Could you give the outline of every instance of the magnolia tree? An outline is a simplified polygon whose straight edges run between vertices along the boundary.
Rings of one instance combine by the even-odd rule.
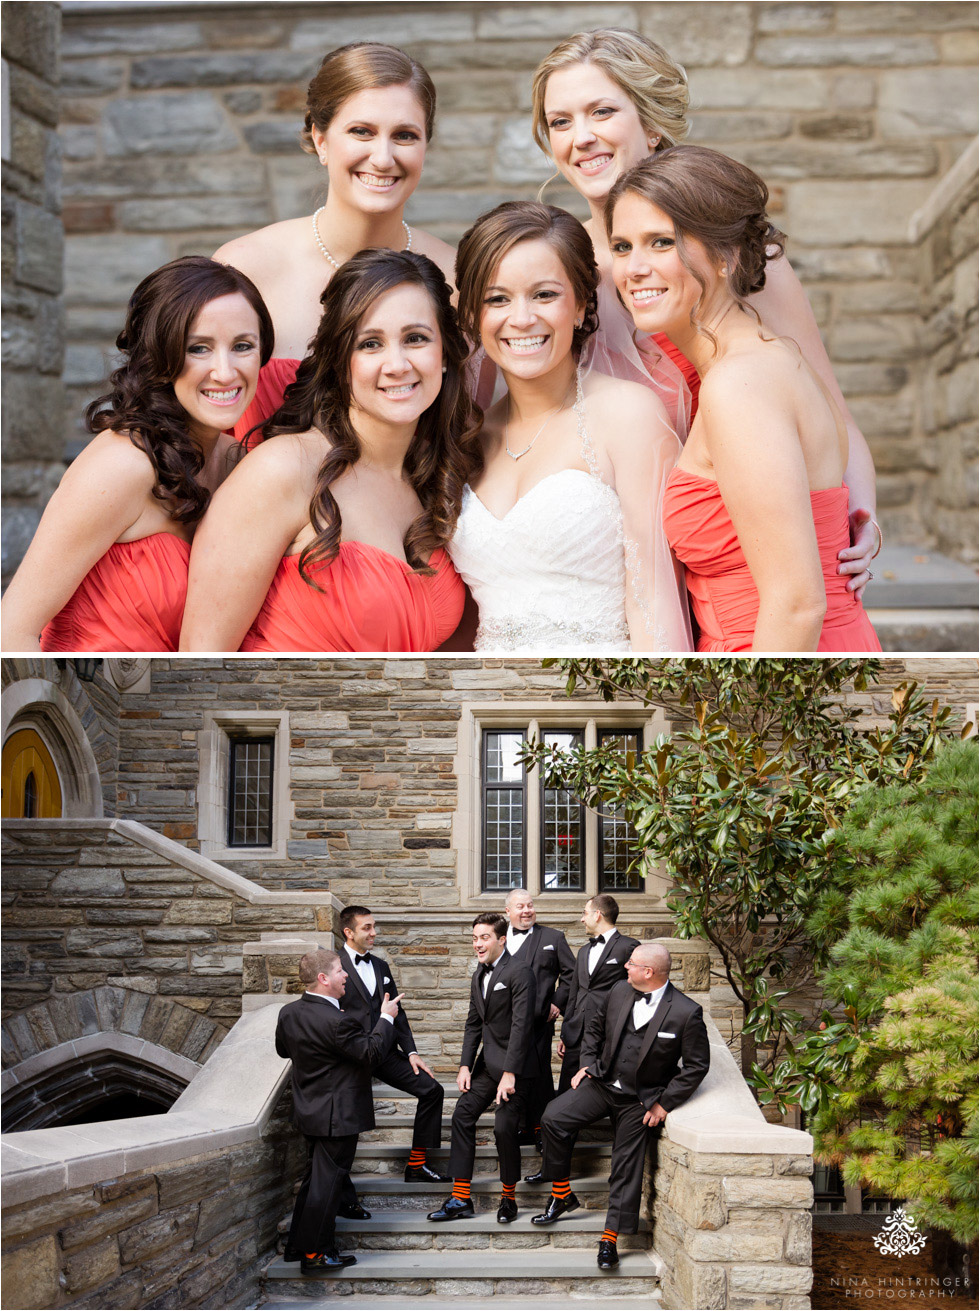
[[[624,755],[613,745],[591,750],[529,744],[523,759],[544,769],[547,785],[575,790],[588,805],[617,809],[633,825],[637,860],[662,865],[672,883],[667,899],[679,937],[702,937],[714,946],[744,1014],[741,1047],[742,1070],[752,1082],[766,1081],[782,1041],[802,1031],[805,1021],[785,1000],[811,979],[822,949],[806,927],[831,874],[833,837],[857,794],[864,788],[917,779],[943,733],[949,710],[925,704],[914,683],[894,690],[888,727],[866,731],[857,724],[860,712],[844,692],[875,687],[882,662],[856,659],[653,661],[627,659],[545,661],[564,670],[568,694],[583,685],[608,700],[627,698],[664,709],[682,721],[670,735],[661,735],[640,755]],[[756,1063],[762,1045],[767,1049],[762,1069]]]
[[[978,1105],[977,932],[978,761],[976,741],[944,746],[916,784],[864,791],[833,838],[829,853],[835,862],[835,881],[818,894],[809,927],[814,940],[828,949],[829,963],[820,980],[836,1012],[826,1014],[821,1028],[801,1038],[779,1064],[764,1096],[800,1103],[807,1111],[819,1159],[841,1166],[845,1183],[870,1187],[880,1194],[905,1200],[918,1222],[949,1231],[959,1242],[977,1237]]]

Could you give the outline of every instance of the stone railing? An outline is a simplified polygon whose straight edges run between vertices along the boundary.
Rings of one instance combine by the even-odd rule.
[[[653,1246],[664,1263],[662,1290],[665,1308],[808,1308],[811,1281],[812,1136],[765,1121],[728,1048],[704,1007],[712,1053],[709,1073],[690,1101],[668,1115],[658,1146],[652,1207]]]
[[[3,1135],[2,1140],[3,1228],[3,1305],[7,1307],[80,1307],[124,1308],[148,1305],[222,1307],[255,1304],[258,1259],[273,1251],[277,1229],[305,1160],[302,1140],[288,1125],[287,1062],[276,1056],[273,1040],[278,1004],[242,1017],[167,1114]]]
[[[977,213],[978,146],[975,141],[962,155],[911,220],[909,233],[921,315],[915,440],[933,477],[924,487],[920,511],[936,537],[938,549],[971,563],[976,562],[978,377],[976,347],[978,312],[977,262],[978,258]]]

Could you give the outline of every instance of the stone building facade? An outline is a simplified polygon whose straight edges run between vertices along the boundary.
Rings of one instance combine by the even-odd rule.
[[[64,470],[63,389],[61,378],[64,360],[63,289],[64,241],[61,219],[60,152],[58,137],[60,8],[52,3],[3,3],[2,8],[3,130],[2,157],[2,270],[3,274],[2,381],[3,435],[3,581],[7,582],[33,535],[43,507]]]
[[[78,417],[101,380],[130,288],[150,269],[181,253],[211,251],[230,237],[269,222],[310,212],[321,183],[315,163],[296,144],[307,80],[327,49],[382,34],[426,63],[438,88],[440,112],[422,186],[410,204],[408,218],[453,242],[478,214],[504,199],[534,195],[551,171],[530,135],[530,78],[536,62],[572,30],[615,24],[639,29],[670,50],[689,70],[694,110],[691,139],[727,151],[760,171],[772,188],[775,216],[790,235],[789,253],[807,288],[840,381],[877,460],[881,519],[892,541],[939,547],[967,561],[975,560],[976,439],[967,399],[938,411],[919,363],[936,348],[936,328],[921,323],[924,292],[915,273],[922,233],[909,227],[976,135],[976,8],[963,0],[910,3],[815,0],[802,3],[496,3],[292,3],[223,5],[71,4],[64,8],[61,123],[66,235],[68,450],[84,440]],[[932,301],[946,290],[929,286],[929,306],[967,346],[952,387],[957,399],[969,394],[977,311],[967,303],[971,254],[965,250],[952,319]],[[579,214],[582,202],[566,187],[552,186],[549,197]]]

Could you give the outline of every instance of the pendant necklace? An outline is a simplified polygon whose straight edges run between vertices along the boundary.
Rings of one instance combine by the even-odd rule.
[[[518,461],[530,451],[551,419],[565,407],[565,398],[564,396],[557,407],[547,414],[544,420],[528,444],[522,449],[516,452],[509,447],[508,420],[504,425],[505,450],[512,460]]]

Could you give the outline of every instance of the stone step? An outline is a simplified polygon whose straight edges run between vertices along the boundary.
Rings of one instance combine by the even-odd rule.
[[[532,1295],[537,1305],[539,1295],[570,1301],[569,1286],[574,1287],[576,1299],[592,1307],[614,1287],[617,1306],[622,1297],[645,1298],[649,1307],[663,1273],[663,1262],[653,1251],[621,1251],[619,1267],[606,1273],[597,1270],[595,1249],[534,1249],[511,1249],[504,1264],[498,1250],[469,1251],[361,1251],[356,1263],[337,1274],[303,1276],[298,1263],[272,1261],[264,1271],[266,1294],[279,1299],[294,1297],[303,1305],[309,1305],[311,1286],[328,1290],[336,1297],[358,1295],[418,1298],[442,1297],[458,1308],[467,1300],[494,1298],[494,1310],[498,1309],[497,1295]]]
[[[540,1213],[546,1199],[525,1194],[517,1220],[506,1225],[498,1224],[495,1214],[498,1196],[490,1198],[491,1206],[464,1220],[448,1222],[429,1222],[424,1210],[392,1209],[374,1214],[370,1221],[337,1219],[338,1245],[345,1250],[460,1250],[540,1250],[548,1248],[575,1250],[595,1248],[605,1225],[605,1211],[580,1208],[551,1225],[542,1227],[531,1224],[532,1216]],[[622,1236],[618,1245],[620,1250],[649,1250],[651,1222],[643,1220],[637,1235]]]
[[[403,1174],[411,1148],[408,1144],[386,1143],[359,1143],[354,1166],[360,1173],[397,1176],[403,1182]],[[611,1142],[587,1142],[576,1144],[572,1159],[572,1174],[608,1172],[611,1155]],[[496,1146],[491,1142],[478,1142],[476,1147],[474,1174],[500,1177]],[[427,1151],[427,1163],[442,1174],[447,1173],[450,1150],[448,1146]],[[535,1172],[540,1168],[541,1156],[534,1148],[524,1147],[521,1151],[521,1176]]]
[[[543,1297],[533,1294],[499,1293],[494,1296],[492,1311],[565,1311],[579,1303],[585,1311],[657,1311],[661,1304],[659,1286],[640,1296],[598,1297],[591,1293],[580,1296],[574,1284],[560,1297]],[[298,1304],[305,1311],[336,1311],[343,1305],[335,1295],[317,1296],[325,1284],[308,1281],[297,1296],[288,1300],[281,1300],[276,1296],[264,1298],[260,1305],[263,1311],[296,1311]],[[358,1306],[361,1311],[406,1311],[405,1296],[370,1295],[359,1289]],[[428,1295],[424,1303],[424,1311],[461,1311],[461,1300]]]
[[[973,567],[935,552],[908,546],[885,546],[873,566],[875,577],[864,592],[864,606],[886,652],[976,651],[978,643],[978,578]]]

